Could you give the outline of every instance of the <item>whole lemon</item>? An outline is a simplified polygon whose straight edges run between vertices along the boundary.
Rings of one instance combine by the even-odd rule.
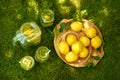
[[[78,32],[82,30],[83,26],[83,24],[82,23],[78,21],[73,21],[75,22],[72,22],[70,26],[72,30]]]
[[[90,45],[90,39],[88,37],[84,36],[83,36],[79,38],[79,42],[80,40],[85,48],[86,47]]]
[[[81,52],[83,46],[81,42],[80,41],[76,41],[72,43],[71,48],[74,53],[77,54]]]
[[[96,49],[100,47],[102,43],[102,41],[100,37],[98,36],[97,36],[91,39],[91,46],[95,48]]]
[[[82,58],[83,58],[87,57],[89,52],[87,48],[83,47],[82,51],[79,53],[79,57]]]
[[[70,49],[69,50],[69,45],[66,43],[68,42],[62,41],[58,44],[58,49],[61,54],[67,54],[68,53]]]
[[[86,29],[85,34],[90,38],[91,38],[95,37],[97,32],[95,28],[91,27],[87,28]]]
[[[65,57],[66,61],[69,62],[74,62],[78,60],[78,55],[75,54],[71,51],[67,53]]]
[[[66,42],[71,46],[71,44],[75,41],[77,41],[77,39],[75,35],[73,34],[68,34],[66,38]]]

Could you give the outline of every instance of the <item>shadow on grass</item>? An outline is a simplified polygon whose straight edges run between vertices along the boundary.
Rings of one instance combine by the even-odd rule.
[[[5,1],[7,0],[1,0],[0,3],[0,24],[0,48],[1,52],[0,57],[0,76],[1,74],[0,79],[19,80],[70,80],[114,80],[119,80],[119,74],[120,76],[119,70],[120,70],[118,66],[120,66],[119,56],[120,50],[119,51],[120,45],[119,46],[120,39],[119,35],[120,35],[119,29],[120,25],[119,26],[120,17],[120,13],[119,15],[120,10],[119,1],[105,0],[97,1],[99,0],[93,1],[95,0],[82,0],[80,5],[79,11],[83,10],[87,10],[88,14],[89,15],[85,18],[88,19],[93,20],[94,23],[98,26],[101,31],[103,35],[104,41],[104,47],[105,55],[98,65],[93,68],[77,68],[71,67],[63,62],[57,55],[54,49],[53,40],[54,36],[52,30],[53,32],[53,29],[60,20],[64,18],[77,18],[78,13],[75,15],[76,10],[75,6],[73,6],[69,0],[67,0],[67,2],[61,5],[56,2],[61,0],[53,1],[55,0],[11,0]],[[20,48],[21,47],[16,47],[13,49],[11,40],[15,35],[16,30],[18,30],[22,24],[26,22],[30,22],[31,21],[35,21],[40,27],[42,31],[42,42],[37,46],[33,49],[27,51]],[[33,69],[29,71],[25,71],[21,69],[18,62],[25,55],[34,55],[35,50],[42,45],[44,45],[48,47],[51,51],[49,61],[44,64],[42,64],[36,63],[36,64]],[[46,28],[43,28],[39,20],[40,18],[40,14],[44,8],[47,8],[52,9],[55,13],[55,20],[54,24],[50,27]]]

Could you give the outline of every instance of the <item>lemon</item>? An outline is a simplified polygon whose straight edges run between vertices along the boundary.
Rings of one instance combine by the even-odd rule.
[[[83,58],[87,57],[89,52],[87,48],[83,47],[82,51],[79,53],[79,57],[82,58]]]
[[[97,32],[95,28],[91,27],[87,28],[86,29],[85,34],[90,38],[91,38],[95,37]]]
[[[73,22],[72,21],[71,25],[70,25],[72,30],[78,32],[82,30],[83,26],[81,22],[77,21]]]
[[[35,30],[29,29],[30,30],[26,30],[23,34],[26,36],[28,36],[35,32]]]
[[[50,16],[46,15],[44,17],[46,20],[50,20]]]
[[[79,41],[81,41],[84,47],[86,47],[90,45],[90,41],[88,37],[84,36],[80,37]]]
[[[91,46],[95,48],[96,49],[100,47],[102,43],[102,41],[100,37],[98,36],[97,36],[91,39]]]
[[[80,52],[81,52],[83,46],[81,42],[80,41],[76,41],[72,43],[71,48],[74,53],[77,54]]]
[[[61,54],[67,54],[69,51],[69,45],[66,43],[68,42],[62,41],[58,44],[58,49]]]
[[[77,41],[77,39],[75,35],[73,34],[68,34],[66,38],[66,42],[71,46],[71,44],[75,41]]]
[[[65,57],[66,61],[69,62],[74,62],[78,60],[78,55],[75,54],[71,51],[67,53]]]

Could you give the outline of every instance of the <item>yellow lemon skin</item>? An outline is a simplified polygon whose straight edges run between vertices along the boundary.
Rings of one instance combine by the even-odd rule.
[[[78,55],[75,54],[71,51],[69,52],[65,55],[65,60],[68,62],[74,62],[78,60]]]
[[[50,20],[50,16],[46,15],[44,17],[46,20]]]
[[[66,38],[66,42],[71,46],[71,44],[75,41],[77,41],[77,39],[75,35],[73,34],[68,34]]]
[[[82,23],[78,21],[73,21],[75,22],[72,22],[70,26],[73,31],[78,32],[82,30],[83,26],[83,24]]]
[[[80,52],[81,52],[83,46],[81,42],[80,41],[76,41],[72,43],[71,48],[74,53],[77,54]]]
[[[83,47],[82,51],[79,53],[79,57],[82,58],[86,58],[88,56],[89,52],[87,48]]]
[[[85,48],[86,47],[90,45],[90,39],[88,37],[84,36],[83,36],[79,38],[79,42],[80,40]]]
[[[97,36],[91,39],[91,46],[95,48],[96,49],[100,47],[102,43],[102,41],[100,37],[98,36]]]
[[[69,50],[69,45],[66,43],[68,42],[62,41],[58,44],[58,49],[61,54],[67,54],[68,53],[70,49]]]
[[[90,38],[91,38],[95,37],[97,32],[95,28],[91,27],[87,28],[86,29],[85,34]]]

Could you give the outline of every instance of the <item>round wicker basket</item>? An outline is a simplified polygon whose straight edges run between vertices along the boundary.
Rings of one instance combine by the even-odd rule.
[[[75,20],[71,19],[63,19],[63,21],[62,19],[56,27],[55,26],[53,33],[54,31],[54,47],[57,54],[65,63],[71,66],[76,67],[86,67],[90,61],[91,62],[92,62],[94,66],[101,60],[104,55],[103,44],[100,46],[99,51],[98,50],[93,48],[92,46],[91,48],[91,45],[87,47],[89,51],[89,55],[85,58],[79,58],[77,61],[73,62],[67,62],[65,59],[65,55],[60,54],[59,50],[58,49],[58,45],[60,41],[65,41],[66,37],[68,34],[72,34],[76,35],[76,36],[78,40],[81,36],[85,35],[85,30],[84,28],[87,27],[94,27],[97,31],[97,36],[98,36],[102,39],[103,39],[102,36],[101,32],[100,31],[97,26],[93,23],[89,21],[84,19],[83,21],[82,19],[83,26],[85,27],[82,29],[83,30],[79,32],[75,32],[70,29],[72,28],[64,29],[61,31],[60,32],[61,28],[61,23],[68,24],[69,24],[73,21]],[[93,57],[97,57],[97,59],[95,58]]]

